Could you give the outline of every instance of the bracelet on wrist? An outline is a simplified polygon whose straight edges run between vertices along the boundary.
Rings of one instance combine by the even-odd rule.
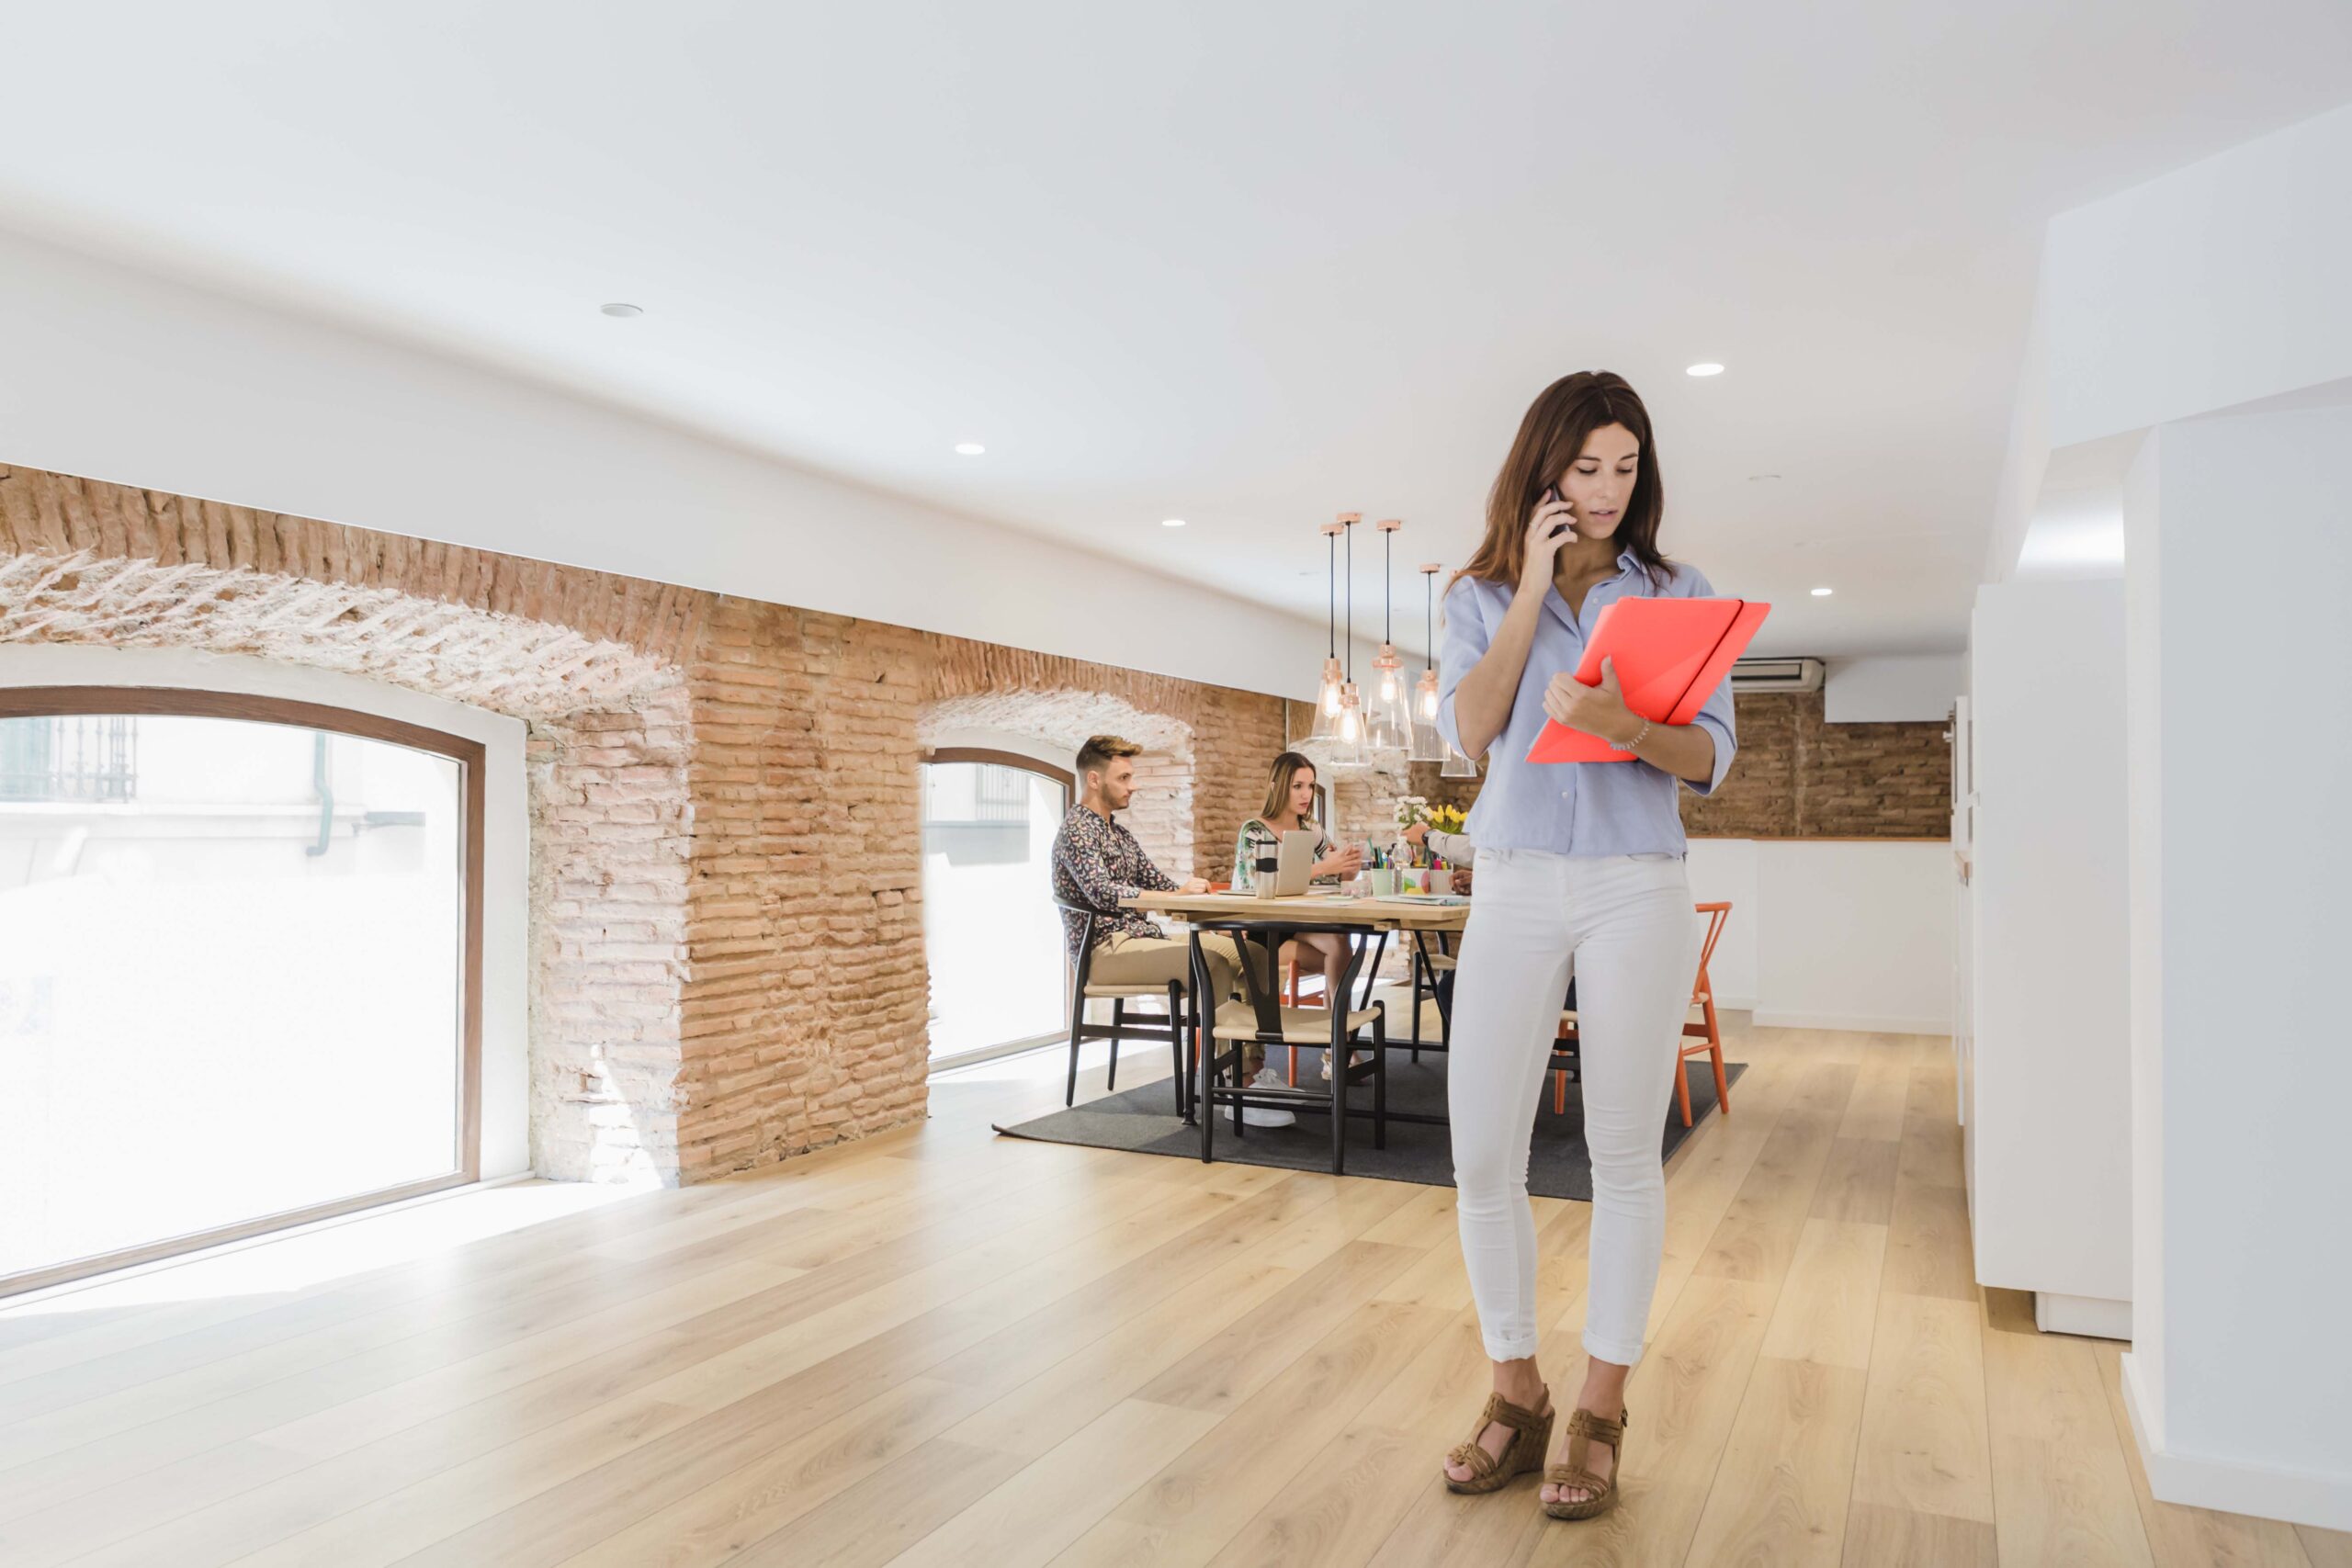
[[[1636,750],[1647,737],[1653,727],[1652,721],[1645,719],[1641,728],[1631,739],[1623,742],[1613,741],[1609,742],[1611,749],[1622,751],[1631,752]]]

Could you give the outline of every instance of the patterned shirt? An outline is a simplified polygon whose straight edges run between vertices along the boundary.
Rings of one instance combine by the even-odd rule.
[[[1160,937],[1166,933],[1141,912],[1121,908],[1121,900],[1146,891],[1176,891],[1180,886],[1153,864],[1126,827],[1102,817],[1082,804],[1073,806],[1064,818],[1052,850],[1052,884],[1057,898],[1100,911],[1093,923],[1094,945],[1098,946],[1116,936]],[[1073,964],[1078,960],[1086,926],[1084,916],[1062,908],[1068,950]]]

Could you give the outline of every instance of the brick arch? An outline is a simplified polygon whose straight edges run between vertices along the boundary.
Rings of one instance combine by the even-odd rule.
[[[676,1175],[689,887],[689,671],[680,656],[696,634],[702,596],[626,579],[572,575],[536,563],[19,468],[0,470],[0,643],[62,642],[243,655],[363,677],[525,719],[532,846],[528,921],[532,1165],[542,1175],[573,1179]]]
[[[920,695],[924,714],[947,711],[951,704],[996,700],[1023,705],[991,727],[1070,747],[1097,729],[1121,732],[1155,750],[1166,727],[1181,727],[1190,742],[1184,758],[1190,815],[1180,830],[1171,824],[1159,844],[1145,837],[1145,844],[1172,874],[1220,877],[1229,869],[1230,847],[1239,825],[1261,804],[1267,768],[1285,742],[1284,705],[1277,699],[1063,657],[941,637],[922,674]]]
[[[1017,738],[1071,757],[1090,736],[1118,734],[1146,749],[1136,760],[1137,795],[1123,819],[1155,862],[1172,871],[1195,863],[1195,767],[1192,725],[1169,714],[1147,712],[1124,696],[1101,690],[1063,689],[978,691],[933,701],[918,711],[917,739],[926,750],[956,731],[981,730]]]

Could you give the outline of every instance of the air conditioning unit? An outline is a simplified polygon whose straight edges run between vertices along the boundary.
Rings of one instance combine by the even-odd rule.
[[[1735,693],[1811,693],[1822,690],[1826,667],[1821,660],[1811,658],[1742,659],[1736,661],[1730,680]]]

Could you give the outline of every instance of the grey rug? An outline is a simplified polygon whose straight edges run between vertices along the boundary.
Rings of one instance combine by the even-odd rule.
[[[1172,1085],[1166,1078],[997,1131],[1023,1138],[1197,1159],[1200,1150],[1199,1128],[1185,1126],[1175,1113]],[[1374,1149],[1370,1117],[1353,1116],[1348,1130],[1348,1175],[1449,1187],[1453,1184],[1449,1131],[1445,1126],[1389,1121],[1386,1149]],[[1532,1132],[1529,1188],[1536,1195],[1589,1201],[1591,1195],[1589,1156],[1584,1140],[1579,1085],[1569,1083],[1566,1113],[1554,1114],[1551,1080],[1548,1076]],[[1227,1107],[1216,1131],[1216,1159],[1305,1171],[1330,1169],[1329,1114],[1301,1109],[1292,1128],[1253,1128],[1235,1137]],[[1389,1060],[1390,1111],[1443,1114],[1445,1107],[1445,1055],[1427,1053],[1417,1066],[1399,1049]],[[1670,1099],[1662,1133],[1664,1156],[1717,1115],[1712,1066],[1703,1056],[1685,1062],[1694,1126],[1685,1129]],[[1300,1087],[1321,1084],[1312,1077],[1319,1054],[1300,1052]],[[1369,1084],[1352,1090],[1354,1102],[1369,1111]],[[1726,1063],[1726,1077],[1735,1083],[1746,1070],[1743,1063]],[[1730,1114],[1739,1114],[1736,1095]]]

